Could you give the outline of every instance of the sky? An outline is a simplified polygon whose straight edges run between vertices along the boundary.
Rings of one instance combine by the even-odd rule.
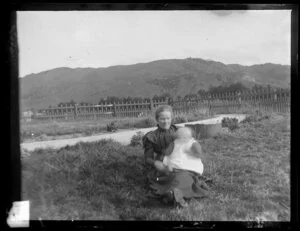
[[[23,77],[29,74],[36,73],[60,67],[94,67],[94,68],[150,62],[155,60],[166,59],[202,58],[221,62],[225,64],[233,64],[250,65],[266,63],[272,63],[290,65],[291,15],[291,10],[248,10],[246,11],[21,11],[17,12],[17,21],[19,52],[19,76]]]

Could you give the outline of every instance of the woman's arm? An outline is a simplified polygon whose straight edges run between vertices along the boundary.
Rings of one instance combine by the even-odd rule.
[[[153,167],[155,160],[151,158],[148,158],[147,157],[146,162],[148,165],[152,165]]]
[[[160,157],[158,161],[155,157],[154,146],[153,140],[155,140],[153,136],[153,133],[147,133],[143,138],[143,145],[145,158],[145,162],[147,165],[154,166],[156,169],[157,170],[161,172],[165,172],[166,171],[166,167],[163,163],[162,159]],[[161,150],[163,151],[162,156],[161,154],[158,156],[163,157],[165,154],[166,156],[166,148],[165,150]],[[173,149],[171,144],[171,146],[167,151],[169,155],[169,152]]]
[[[154,163],[155,168],[159,171],[162,172],[166,173],[170,170],[169,169],[166,165],[164,165],[162,161],[160,161],[156,160]]]
[[[153,166],[154,164],[154,153],[153,144],[147,140],[145,138],[144,142],[143,147],[144,145],[144,150],[145,162],[146,164],[151,165]]]
[[[161,172],[165,172],[167,171],[167,167],[164,165],[162,161],[156,160],[154,158],[154,152],[152,147],[151,147],[145,150],[145,158],[146,156],[145,160],[146,164],[154,166],[157,170]]]
[[[169,144],[167,148],[166,148],[164,152],[165,156],[167,156],[171,155],[172,151],[173,153],[174,145],[174,140],[173,142]]]
[[[145,159],[145,163],[148,165],[153,166],[158,170],[160,171],[162,168],[162,162],[157,160],[155,160],[155,154],[153,146],[153,143],[148,140],[146,136],[143,140],[144,153]]]
[[[145,162],[146,160],[146,164],[153,166],[159,171],[161,172],[165,172],[166,171],[166,167],[163,163],[162,161],[156,160],[154,158],[154,152],[150,150],[147,150],[147,152],[145,152],[146,157]]]
[[[154,161],[154,154],[153,143],[149,140],[149,136],[153,135],[152,134],[150,131],[149,133],[145,134],[142,139],[144,152],[145,162],[148,165],[152,165],[153,167]]]

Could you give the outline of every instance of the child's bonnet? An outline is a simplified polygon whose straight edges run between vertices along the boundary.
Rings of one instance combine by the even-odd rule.
[[[168,166],[171,166],[172,168],[183,169],[193,171],[198,173],[201,174],[203,173],[203,164],[200,158],[192,155],[188,153],[189,149],[190,151],[194,142],[198,142],[194,139],[192,138],[188,140],[175,139],[174,142],[174,147],[172,152],[169,156],[165,156],[163,160],[163,163]]]

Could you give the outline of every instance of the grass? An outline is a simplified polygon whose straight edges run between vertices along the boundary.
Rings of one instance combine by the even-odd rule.
[[[275,221],[289,221],[290,217],[290,158],[290,121],[288,117],[274,114],[267,119],[250,123],[240,124],[240,128],[232,132],[224,133],[216,137],[199,141],[206,155],[204,159],[205,175],[213,178],[215,184],[211,189],[210,197],[202,200],[192,200],[188,208],[167,207],[146,198],[145,179],[143,160],[143,149],[139,146],[124,146],[111,140],[103,140],[93,143],[80,143],[75,146],[63,148],[59,150],[37,150],[28,155],[22,157],[22,200],[31,200],[31,219],[46,219],[67,220],[71,219],[90,220],[158,220],[227,221],[256,221],[260,220]]]
[[[116,118],[104,118],[97,120],[66,121],[35,121],[27,122],[21,121],[21,141],[41,141],[54,139],[61,138],[69,138],[85,136],[89,136],[94,134],[106,132],[107,130],[107,125],[116,120],[119,129],[143,128],[154,127],[157,123],[154,118],[154,116],[148,117],[142,117],[138,118],[134,117]],[[193,112],[183,115],[179,115],[174,117],[174,122],[176,123],[187,122],[204,119],[209,117],[198,112]]]
[[[106,126],[110,123],[115,120],[103,118],[98,120],[73,121],[41,121],[21,122],[21,138],[24,140],[32,139],[39,140],[43,140],[50,139],[54,136],[61,136],[66,135],[77,136],[75,135],[82,136],[86,136],[91,135],[96,133],[105,132],[107,128]],[[126,126],[128,127],[134,123],[134,119],[130,118],[123,118],[117,120],[123,125],[124,129]],[[32,132],[34,135],[33,137],[31,136]]]

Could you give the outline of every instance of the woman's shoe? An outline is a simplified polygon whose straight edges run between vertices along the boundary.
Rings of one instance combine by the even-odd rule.
[[[210,189],[206,183],[204,182],[202,182],[200,186],[202,188],[205,190],[209,190]]]
[[[174,202],[174,196],[172,191],[168,191],[170,192],[165,193],[165,195],[164,195],[162,200],[164,203],[165,204],[170,204]]]
[[[187,207],[188,205],[186,201],[184,200],[183,195],[181,191],[179,189],[175,188],[173,191],[174,197],[176,202],[182,207]]]

